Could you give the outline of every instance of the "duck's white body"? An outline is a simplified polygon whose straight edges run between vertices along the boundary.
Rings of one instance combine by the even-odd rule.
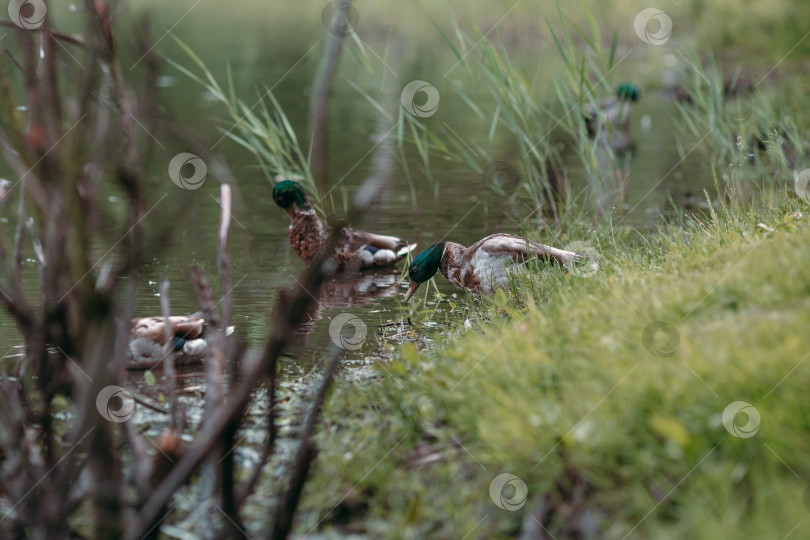
[[[581,258],[579,254],[532,241],[513,235],[500,233],[485,237],[468,248],[454,242],[446,242],[441,260],[440,271],[451,283],[460,288],[476,293],[492,294],[496,289],[507,287],[512,279],[518,275],[527,272],[525,262],[534,257],[551,259],[565,265]]]
[[[167,320],[162,317],[157,316],[134,319],[131,322],[127,364],[127,369],[150,369],[161,365],[165,356],[166,330]],[[208,354],[208,347],[205,334],[207,326],[201,312],[186,316],[169,316],[168,321],[168,333],[171,340],[175,364],[182,365],[202,362]],[[226,336],[233,334],[234,327],[230,326],[225,331]]]

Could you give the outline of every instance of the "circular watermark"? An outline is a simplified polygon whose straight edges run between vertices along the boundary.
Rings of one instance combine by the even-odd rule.
[[[795,176],[794,190],[797,195],[806,202],[810,203],[810,168],[801,171],[797,174]]]
[[[109,421],[117,423],[125,422],[133,415],[135,408],[135,402],[131,393],[120,386],[111,385],[102,389],[97,396],[96,403],[97,408],[102,417]]]
[[[519,171],[509,163],[497,160],[488,163],[481,173],[481,182],[485,187],[494,191],[499,194],[504,195],[511,193],[520,184],[521,180]]]
[[[759,411],[752,405],[746,402],[740,401],[736,401],[729,404],[724,410],[722,414],[722,422],[726,430],[735,437],[742,438],[750,438],[756,435],[759,428],[761,419]]]
[[[249,246],[249,256],[256,266],[263,269],[270,268],[276,256],[276,252],[274,248],[274,239],[273,235],[267,234],[257,234],[251,240]]]
[[[675,326],[663,321],[653,321],[644,328],[642,335],[642,342],[644,346],[652,355],[663,358],[669,357],[675,354],[679,348],[680,338],[679,332]]]
[[[401,94],[401,103],[404,109],[413,116],[423,118],[432,116],[438,108],[440,99],[438,90],[432,84],[419,80],[414,80],[407,84],[404,88]],[[425,94],[425,101],[421,104],[416,104],[416,96],[419,94]]]
[[[8,15],[12,22],[21,28],[30,30],[39,28],[44,22],[46,16],[47,10],[44,0],[11,0],[8,5]]]
[[[666,13],[656,8],[647,8],[640,11],[635,18],[634,23],[634,28],[637,35],[643,42],[653,45],[663,45],[670,39],[672,32],[673,25],[672,20]]]
[[[516,511],[520,509],[525,505],[528,494],[528,489],[526,484],[522,479],[512,474],[504,473],[495,477],[491,482],[489,488],[489,494],[494,504],[502,509],[510,511]]]
[[[97,86],[94,90],[93,93],[97,101],[100,106],[109,109],[114,109],[117,107],[115,81],[111,74],[104,74],[100,79]]]
[[[410,409],[419,425],[428,430],[435,429],[437,425],[444,417],[444,406],[442,401],[436,397],[424,394],[419,394],[412,399],[410,403]]]
[[[207,171],[207,167],[203,160],[193,153],[182,152],[173,157],[168,166],[168,172],[170,177],[174,184],[183,189],[190,190],[195,190],[201,187],[206,179]],[[183,168],[193,167],[193,173],[189,176],[183,175]]]
[[[738,95],[733,98],[726,101],[724,108],[725,117],[729,123],[737,125],[741,124],[748,120],[751,116],[754,108],[752,99],[746,95]]]
[[[345,37],[350,35],[356,31],[359,21],[359,13],[351,4],[337,0],[327,4],[323,9],[321,15],[322,24],[328,32],[338,37]]]
[[[182,492],[183,496],[192,503],[198,505],[210,500],[216,491],[216,476],[213,471],[209,467],[203,466],[199,471],[197,481],[189,485]]]
[[[357,316],[353,314],[344,312],[339,314],[332,319],[329,328],[329,335],[333,342],[339,347],[345,350],[355,350],[360,349],[367,334],[367,326],[365,322]],[[352,335],[346,336],[344,330],[348,327],[353,328]]]
[[[599,253],[595,248],[584,242],[580,241],[575,241],[563,247],[565,250],[577,253],[580,257],[569,263],[568,268],[569,272],[579,277],[586,278],[590,277],[597,273],[599,269]]]

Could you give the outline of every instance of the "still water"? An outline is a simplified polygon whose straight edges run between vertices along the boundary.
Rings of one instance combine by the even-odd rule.
[[[490,120],[479,120],[451,88],[454,83],[486,104],[486,91],[474,88],[462,69],[453,70],[454,59],[434,34],[421,41],[397,39],[396,31],[381,35],[367,22],[366,44],[380,60],[371,74],[345,50],[334,84],[329,129],[329,178],[338,185],[332,195],[340,209],[371,171],[375,153],[381,147],[379,114],[350,81],[373,96],[394,95],[387,103],[394,122],[400,89],[413,79],[431,81],[441,93],[441,103],[429,122],[435,126],[446,125],[472,145],[481,145],[495,158],[513,164],[519,158],[507,132],[498,130],[491,142],[487,136]],[[233,300],[231,323],[246,341],[258,343],[272,332],[270,312],[281,288],[291,286],[306,270],[287,241],[288,216],[271,201],[272,180],[264,176],[254,157],[222,134],[233,127],[221,107],[203,88],[168,64],[163,64],[159,86],[163,113],[225,158],[236,179],[230,245]],[[441,238],[467,244],[495,232],[538,231],[539,221],[521,219],[533,210],[518,198],[505,198],[484,188],[479,174],[462,164],[436,158],[431,161],[432,182],[425,174],[415,150],[407,145],[385,169],[386,187],[375,208],[355,227],[401,237],[424,248]],[[238,95],[252,105],[264,84],[272,89],[306,149],[306,124],[311,86],[325,33],[322,27],[309,21],[296,32],[282,19],[261,27],[250,24],[241,13],[208,7],[172,31],[196,51],[223,84],[226,64],[230,65]],[[170,279],[172,309],[176,314],[195,312],[200,308],[188,279],[188,266],[195,264],[203,268],[216,285],[219,178],[210,172],[201,188],[191,191],[178,188],[170,180],[166,169],[173,155],[191,150],[161,132],[142,134],[155,141],[148,182],[146,230],[149,254],[135,310],[138,316],[159,315],[159,282]],[[631,119],[635,149],[622,165],[626,184],[622,195],[610,194],[602,211],[624,216],[625,222],[642,230],[652,228],[673,201],[684,205],[688,195],[711,187],[711,174],[695,174],[676,152],[672,102],[654,89],[646,90]],[[329,323],[342,312],[357,316],[367,328],[366,338],[347,357],[359,363],[396,342],[384,330],[409,317],[409,307],[400,302],[405,288],[398,269],[366,274],[357,279],[334,278],[326,283],[309,321],[298,330],[299,338],[285,367],[288,373],[306,372],[331,344]],[[99,258],[124,234],[125,199],[110,185],[101,200],[104,244],[97,247]],[[19,343],[19,335],[4,311],[0,315],[0,354]],[[168,38],[158,41],[159,53],[189,67],[192,61]],[[568,182],[580,190],[592,184],[572,159],[566,159]],[[36,298],[36,267],[30,255],[25,262],[27,292]],[[127,77],[137,78],[137,55],[123,60]],[[158,11],[156,28],[168,28],[175,15]],[[441,277],[437,278],[439,290],[449,295],[457,291]],[[13,222],[13,205],[0,209],[5,225]],[[548,228],[532,234],[535,240],[553,242]],[[128,32],[124,16],[118,21],[123,36]],[[0,177],[11,175],[3,162]],[[413,303],[421,303],[424,287]],[[516,56],[533,57],[517,49]],[[60,13],[71,26],[68,13]]]

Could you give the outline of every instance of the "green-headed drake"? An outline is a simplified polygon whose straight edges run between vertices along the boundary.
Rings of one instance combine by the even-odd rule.
[[[629,145],[629,138],[626,133],[629,121],[632,104],[640,98],[641,91],[637,86],[631,83],[622,83],[617,87],[616,96],[601,101],[598,105],[598,109],[590,104],[583,107],[583,111],[588,137],[593,140],[598,137],[603,138],[615,149],[619,150]]]
[[[477,242],[468,248],[454,242],[439,242],[429,247],[415,258],[409,268],[410,285],[404,301],[408,301],[421,283],[427,281],[439,270],[455,286],[474,293],[491,294],[494,290],[508,286],[512,276],[526,271],[525,263],[532,258],[537,257],[554,261],[565,265],[583,258],[581,254],[556,248],[508,234],[499,233],[490,235]]]
[[[380,235],[349,228],[341,228],[338,242],[329,258],[335,265],[335,272],[348,270],[353,271],[389,266],[403,259],[417,244],[411,245],[397,237]],[[285,180],[276,185],[273,190],[273,198],[277,205],[286,210],[290,217],[289,238],[292,246],[305,263],[311,264],[329,240],[329,230],[318,217],[303,188],[298,182]]]
[[[127,363],[127,369],[148,369],[161,366],[163,361],[167,319],[161,316],[155,316],[132,319],[130,325],[130,340]],[[200,312],[190,315],[168,317],[169,333],[174,354],[174,361],[176,365],[192,364],[202,362],[208,354],[208,347],[206,339],[206,331],[208,327],[202,313]],[[233,334],[234,326],[226,328],[226,335]]]

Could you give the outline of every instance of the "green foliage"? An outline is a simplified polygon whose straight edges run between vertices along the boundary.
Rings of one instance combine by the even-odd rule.
[[[274,181],[276,176],[294,179],[303,183],[310,193],[317,193],[309,167],[307,154],[302,151],[296,135],[281,106],[273,94],[271,89],[265,85],[253,105],[249,105],[236,96],[233,79],[229,68],[226,81],[227,91],[218,82],[201,58],[190,48],[175,36],[175,40],[202,73],[202,77],[175,61],[167,59],[169,63],[203,87],[223,105],[233,123],[223,130],[223,137],[227,137],[239,144],[255,156],[265,175],[269,180]]]
[[[650,236],[607,224],[592,230],[588,241],[599,251],[600,271],[588,278],[550,268],[519,283],[518,293],[486,298],[475,310],[487,313],[488,323],[475,322],[475,330],[425,353],[405,344],[396,362],[378,366],[383,375],[378,384],[346,385],[332,399],[330,417],[336,424],[329,431],[305,504],[304,529],[327,516],[315,509],[330,508],[345,495],[337,511],[375,537],[461,537],[473,530],[476,537],[512,537],[538,508],[545,508],[543,525],[557,537],[589,520],[608,538],[649,538],[782,537],[807,517],[801,499],[810,472],[805,457],[810,449],[804,394],[810,375],[801,365],[810,347],[805,315],[810,307],[810,251],[800,248],[810,243],[809,206],[786,193],[782,204],[727,203],[701,221],[686,219]],[[504,471],[516,475],[528,485],[528,500],[519,512],[500,510],[489,498],[489,482]],[[722,411],[735,400],[752,404],[761,414],[761,426],[753,438],[736,438],[723,426]],[[659,320],[666,331],[647,335]]]
[[[693,51],[685,58],[685,67],[682,72],[685,94],[677,105],[678,117],[675,124],[681,135],[681,154],[685,157],[696,150],[719,170],[721,179],[739,190],[749,190],[751,184],[759,184],[763,179],[767,185],[792,184],[795,173],[806,167],[810,143],[806,140],[807,118],[795,101],[785,97],[788,93],[781,91],[775,96],[775,89],[767,90],[768,83],[765,77],[758,81],[747,81],[740,71],[725,72],[712,55],[702,59]]]

